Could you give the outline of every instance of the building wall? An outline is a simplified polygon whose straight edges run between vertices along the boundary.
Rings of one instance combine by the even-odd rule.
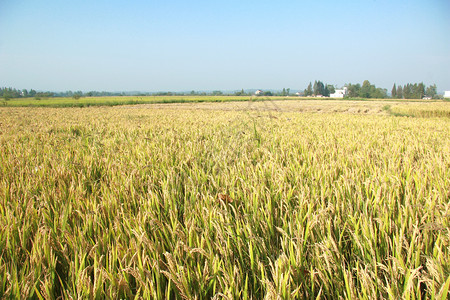
[[[444,94],[444,98],[450,98],[450,91],[445,91]]]
[[[346,95],[347,91],[346,87],[345,89],[339,89],[335,90],[335,93],[331,94],[330,93],[330,97],[335,98],[342,98]]]
[[[334,93],[329,95],[331,96],[329,97],[334,98],[343,98],[344,96],[344,94],[340,93]]]

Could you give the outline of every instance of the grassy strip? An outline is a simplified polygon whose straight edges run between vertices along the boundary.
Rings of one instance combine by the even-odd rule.
[[[431,118],[450,118],[450,107],[447,105],[430,109],[426,106],[418,107],[420,106],[411,107],[398,105],[398,106],[393,107],[390,105],[385,105],[382,110],[386,111],[389,115],[400,117],[408,117]]]
[[[255,101],[284,100],[291,99],[293,98],[279,97],[249,97],[227,96],[217,96],[213,97],[209,96],[152,96],[150,97],[106,97],[74,99],[70,98],[59,98],[38,100],[30,99],[15,99],[7,101],[2,101],[2,106],[13,107],[51,107],[55,108],[68,107],[79,107],[102,106],[137,105],[135,104],[158,104],[181,103],[221,102],[244,101]]]
[[[424,100],[410,100],[388,99],[376,99],[354,98],[345,99],[341,98],[314,98],[308,97],[304,98],[294,97],[269,97],[215,96],[148,96],[140,97],[125,96],[121,97],[97,97],[76,99],[70,98],[51,98],[38,100],[34,99],[25,99],[21,98],[9,100],[2,100],[0,103],[1,106],[12,107],[51,107],[55,108],[68,107],[112,106],[126,105],[149,104],[183,103],[218,102],[247,101],[266,101],[289,100],[300,100],[304,101],[311,100],[317,100],[326,101],[330,100],[337,101],[361,101],[370,102],[374,101],[393,102],[425,102]],[[426,102],[430,103],[433,101],[427,100]]]

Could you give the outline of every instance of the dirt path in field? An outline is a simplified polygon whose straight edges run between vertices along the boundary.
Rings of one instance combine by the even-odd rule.
[[[148,109],[169,109],[192,110],[212,110],[235,111],[246,111],[250,110],[259,111],[299,112],[330,113],[370,114],[388,114],[383,107],[394,104],[396,102],[375,101],[354,101],[332,100],[280,100],[282,101],[234,102],[220,102],[184,103],[158,104],[145,104],[129,106],[123,106],[120,108],[133,109],[131,108]]]

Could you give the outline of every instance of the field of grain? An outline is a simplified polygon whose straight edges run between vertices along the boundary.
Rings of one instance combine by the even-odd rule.
[[[447,299],[450,281],[450,119],[446,116],[450,103],[432,103],[425,109],[407,104],[338,101],[301,104],[288,102],[195,104],[187,107],[183,104],[77,108],[0,108],[0,298],[65,298],[224,299],[364,298]],[[420,115],[421,110],[439,112]]]
[[[255,97],[247,96],[190,96],[185,95],[183,96],[119,96],[97,97],[83,97],[76,99],[69,97],[54,97],[38,99],[34,98],[18,98],[6,101],[7,100],[0,100],[0,106],[9,107],[80,107],[103,106],[112,106],[137,104],[172,103],[186,103],[209,102],[247,101]],[[282,99],[285,97],[271,97],[275,99]],[[267,98],[260,97],[257,99],[262,100]]]
[[[355,108],[354,102],[359,103],[364,102],[370,107],[374,103],[380,103],[397,105],[400,104],[412,105],[417,104],[433,104],[437,102],[442,102],[441,100],[383,99],[354,99],[350,100],[327,98],[302,98],[290,96],[273,96],[269,97],[243,96],[227,96],[221,95],[217,96],[209,95],[176,95],[174,96],[119,96],[97,97],[83,97],[76,99],[69,97],[54,97],[37,99],[35,98],[19,98],[8,100],[0,99],[0,107],[52,107],[56,108],[71,107],[113,106],[127,105],[156,104],[176,104],[175,107],[180,108],[179,104],[220,103],[224,104],[231,103],[240,103],[246,106],[249,101],[253,103],[260,102],[266,102],[283,103],[281,102],[295,103],[299,102],[307,106],[316,105],[318,102],[320,106],[326,105],[329,108],[331,103],[340,103],[338,111],[342,110],[342,106]],[[356,106],[363,109],[364,107]]]

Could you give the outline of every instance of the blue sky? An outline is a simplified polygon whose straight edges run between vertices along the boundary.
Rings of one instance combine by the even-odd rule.
[[[426,0],[390,1],[380,0],[336,1],[252,1],[248,0],[206,1],[138,1],[98,0],[94,1],[18,0],[0,0],[0,86],[44,90],[63,91],[67,90],[146,91],[228,90],[260,88],[265,89],[304,89],[310,81],[319,80],[340,86],[346,83],[361,83],[367,79],[372,83],[390,90],[394,83],[423,82],[428,85],[436,83],[439,91],[450,90],[450,0]]]

